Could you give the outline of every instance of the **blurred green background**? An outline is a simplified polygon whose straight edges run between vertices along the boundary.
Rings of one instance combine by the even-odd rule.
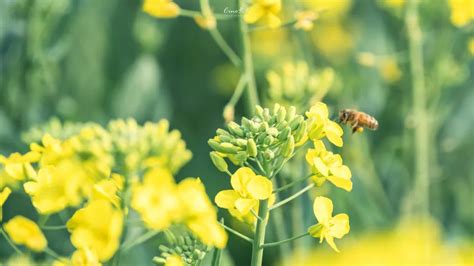
[[[224,125],[222,112],[237,83],[239,72],[217,46],[207,31],[199,28],[191,18],[163,20],[153,18],[141,11],[141,2],[136,0],[106,1],[82,0],[0,0],[0,153],[6,155],[15,151],[25,151],[28,145],[21,141],[21,133],[57,117],[62,121],[92,121],[104,124],[111,119],[132,117],[141,123],[167,117],[173,128],[180,130],[194,158],[176,177],[201,176],[211,198],[220,190],[228,187],[228,178],[215,170],[208,156],[207,140],[213,136],[215,129]],[[350,193],[326,187],[320,193],[330,193],[339,212],[347,212],[351,218],[351,233],[346,239],[369,232],[392,228],[410,209],[413,213],[414,162],[416,157],[413,129],[418,122],[413,116],[413,103],[408,45],[404,19],[404,6],[396,1],[360,1],[336,0],[292,1],[286,0],[282,14],[283,21],[292,19],[292,11],[299,7],[328,8],[310,32],[297,31],[289,27],[277,30],[262,30],[251,33],[259,95],[265,105],[275,101],[266,75],[269,70],[280,71],[285,62],[305,61],[311,73],[330,67],[335,75],[324,101],[330,106],[332,114],[343,108],[358,108],[375,116],[381,125],[378,131],[351,135],[346,127],[345,144],[341,151],[345,162],[353,171],[354,190]],[[448,1],[421,1],[420,19],[423,32],[427,111],[429,130],[429,213],[441,226],[443,242],[457,244],[474,238],[474,139],[473,40],[474,24],[457,27],[450,20],[453,10]],[[246,265],[250,255],[250,245],[230,235],[229,254],[236,265]],[[232,48],[238,51],[240,41],[237,17],[218,22],[219,29]],[[4,208],[5,221],[19,212],[29,215],[33,209],[25,196],[13,195],[17,200],[11,200]],[[132,256],[136,263],[150,264],[158,244],[150,241],[144,249]],[[213,0],[211,4],[215,12],[222,13],[226,7],[236,8],[235,0]],[[265,252],[265,262],[270,265],[281,259],[274,249]],[[185,9],[200,10],[197,1],[175,1]],[[2,238],[0,244],[0,261],[5,260],[11,252]],[[318,244],[316,239],[305,239],[298,243],[303,249]],[[308,195],[306,221],[307,226],[314,223]],[[244,105],[238,103],[235,116],[238,121],[244,113]],[[71,248],[60,243],[52,245],[61,253]],[[48,239],[63,239],[61,235],[52,234]],[[306,107],[302,102],[297,111],[303,112]],[[317,93],[310,90],[304,97]]]

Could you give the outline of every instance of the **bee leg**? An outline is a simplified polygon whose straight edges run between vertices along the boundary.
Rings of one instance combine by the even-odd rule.
[[[352,134],[353,134],[359,130],[357,129],[361,127],[358,126],[358,122],[356,120],[352,125]]]

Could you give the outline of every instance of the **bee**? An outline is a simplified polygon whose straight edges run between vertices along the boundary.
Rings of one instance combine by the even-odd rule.
[[[342,124],[350,124],[352,129],[352,133],[359,132],[361,132],[366,128],[373,130],[376,130],[378,127],[378,121],[373,117],[372,116],[360,111],[352,109],[344,109],[339,112],[339,122]]]

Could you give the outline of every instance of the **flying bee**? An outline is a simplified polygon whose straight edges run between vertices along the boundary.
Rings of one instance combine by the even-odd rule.
[[[372,116],[360,111],[352,109],[344,109],[339,112],[339,122],[342,124],[350,124],[352,129],[352,133],[359,132],[361,132],[366,128],[373,130],[376,130],[378,127],[378,121],[373,117]]]

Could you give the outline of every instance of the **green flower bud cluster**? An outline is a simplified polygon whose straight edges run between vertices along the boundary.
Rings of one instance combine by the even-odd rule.
[[[227,124],[227,129],[218,129],[214,138],[209,140],[208,143],[213,150],[210,155],[212,161],[218,170],[224,172],[228,172],[228,166],[225,158],[231,161],[234,165],[241,166],[255,162],[263,174],[270,175],[270,171],[277,168],[286,160],[293,156],[294,150],[298,143],[306,138],[307,124],[304,117],[296,113],[296,108],[292,107],[286,108],[275,103],[273,110],[256,105],[255,116],[250,119],[243,117],[240,125],[232,121]]]
[[[198,262],[202,261],[207,253],[213,249],[208,247],[188,233],[183,232],[178,235],[174,235],[173,233],[167,234],[170,242],[169,246],[159,245],[160,255],[153,258],[153,261],[160,264],[165,264],[169,256],[177,255],[180,256],[183,262],[187,265],[198,265]]]

